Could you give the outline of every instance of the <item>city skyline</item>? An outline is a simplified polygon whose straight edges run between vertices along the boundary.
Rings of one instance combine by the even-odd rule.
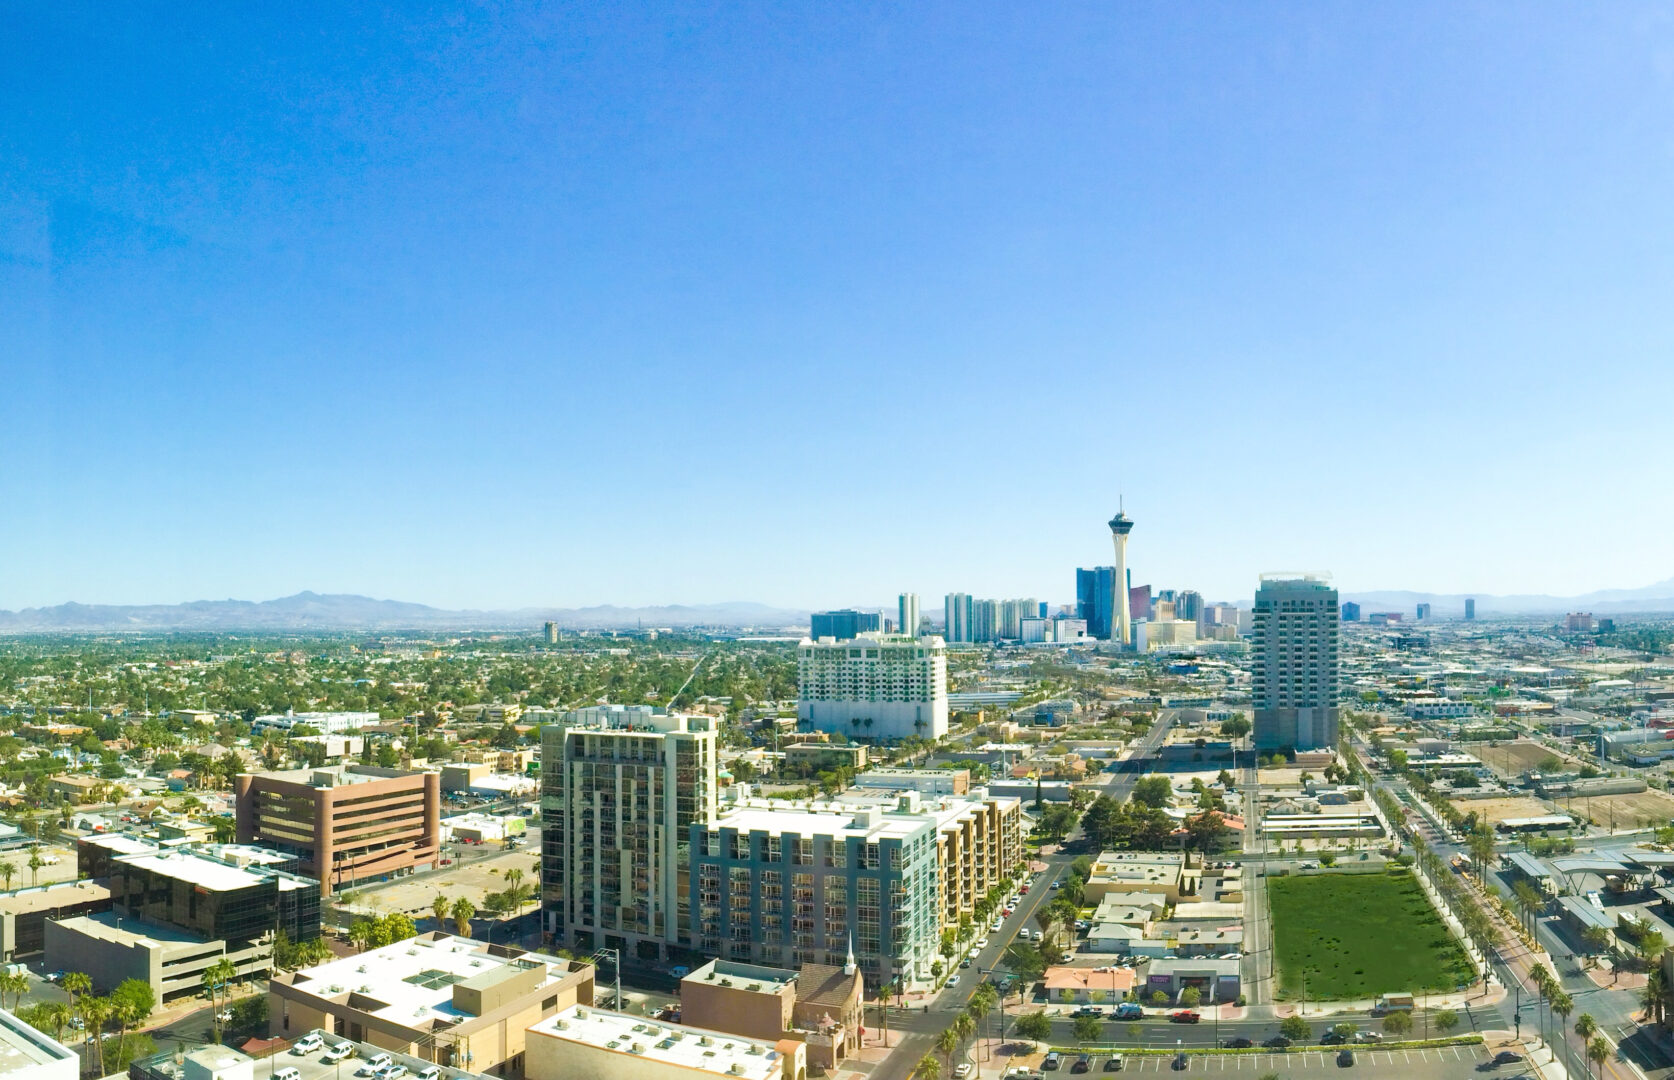
[[[1098,564],[1119,493],[1142,523],[1130,556],[1136,579],[1235,598],[1274,567],[1328,568],[1342,588],[1568,595],[1668,579],[1674,503],[1648,496],[1639,463],[1658,460],[1660,429],[1638,411],[1674,392],[1671,158],[1660,135],[1674,123],[1667,22],[1630,8],[1524,13],[1492,7],[1167,9],[927,6],[907,12],[512,8],[439,14],[329,10],[310,20],[213,9],[161,17],[75,4],[19,11],[0,51],[12,81],[0,101],[0,352],[6,373],[1,608],[358,592],[456,609],[749,600],[828,607],[900,591],[1066,596],[1066,568]],[[1527,519],[1561,512],[1566,558]]]

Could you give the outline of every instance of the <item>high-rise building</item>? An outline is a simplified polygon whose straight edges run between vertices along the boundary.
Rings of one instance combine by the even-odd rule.
[[[1129,599],[1128,609],[1131,629],[1131,620],[1150,617],[1152,598],[1150,585],[1137,586],[1128,589]]]
[[[1476,616],[1475,598],[1466,598],[1464,603],[1465,609],[1464,618],[1467,620],[1474,620]]]
[[[1174,598],[1176,618],[1196,622],[1201,620],[1204,605],[1201,594],[1193,590],[1180,590]]]
[[[1130,584],[1126,561],[1127,540],[1134,524],[1121,509],[1108,523],[1111,530],[1115,559],[1113,570],[1112,622],[1111,639],[1126,647],[1132,645],[1131,614],[1128,595]]]
[[[798,723],[812,729],[878,740],[892,740],[915,736],[936,740],[947,733],[948,715],[945,644],[940,637],[864,635],[849,642],[803,640],[798,650]]]
[[[898,632],[910,636],[917,636],[920,628],[920,611],[919,598],[916,593],[901,593],[898,598]]]
[[[934,819],[920,814],[889,813],[877,807],[806,809],[780,801],[738,805],[711,823],[695,825],[690,832],[694,866],[691,902],[698,918],[700,951],[729,960],[768,965],[844,964],[850,949],[871,986],[899,981],[910,989],[929,985],[940,939],[937,825]]]
[[[435,866],[439,854],[441,793],[439,773],[354,764],[240,775],[235,780],[237,837],[240,844],[260,844],[297,857],[301,874],[318,879],[326,896],[361,881],[387,878]]]
[[[978,599],[972,601],[972,641],[980,643],[993,642],[1000,639],[1001,618],[1000,601]]]
[[[712,820],[716,814],[718,721],[714,717],[667,714],[646,706],[611,705],[577,709],[541,730],[542,886],[544,930],[577,951],[612,947],[642,960],[667,959],[670,949],[694,947],[690,909],[690,828]]]
[[[1344,602],[1341,606],[1340,610],[1342,622],[1359,622],[1361,619],[1361,605],[1355,602]]]
[[[1257,750],[1335,748],[1337,742],[1340,620],[1337,591],[1322,576],[1263,575],[1254,604],[1252,668],[1253,743]]]
[[[1086,622],[1089,635],[1100,640],[1109,640],[1112,632],[1111,603],[1115,588],[1115,571],[1113,567],[1080,568],[1076,572],[1076,616]]]
[[[815,640],[828,637],[840,640],[852,639],[862,633],[878,632],[880,628],[880,614],[875,612],[863,612],[847,609],[815,613],[811,617],[811,637]]]
[[[946,595],[944,602],[944,640],[949,643],[969,643],[975,640],[972,633],[972,597],[965,593],[951,593]]]
[[[1420,603],[1416,605],[1416,620],[1421,621],[1425,621],[1431,618],[1432,605],[1429,603]]]
[[[544,640],[546,644],[556,644],[558,639],[558,631],[557,624],[551,620],[544,623]]]

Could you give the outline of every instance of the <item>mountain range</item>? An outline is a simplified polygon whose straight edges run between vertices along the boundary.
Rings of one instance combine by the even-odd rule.
[[[170,605],[91,605],[73,602],[49,607],[0,612],[0,633],[198,631],[531,630],[550,620],[565,629],[624,629],[638,627],[806,627],[810,611],[749,602],[633,607],[606,605],[578,608],[525,608],[513,610],[448,610],[420,604],[345,594],[321,594],[305,591],[284,598],[257,602],[236,600],[200,601]],[[1344,592],[1342,599],[1359,603],[1366,614],[1381,610],[1398,611],[1410,617],[1419,603],[1431,603],[1433,617],[1461,616],[1467,596],[1475,596],[1478,617],[1555,615],[1574,610],[1610,615],[1674,612],[1673,578],[1643,588],[1602,590],[1571,597],[1540,595],[1441,594],[1406,590]]]
[[[236,600],[200,601],[171,605],[90,605],[78,603],[0,612],[0,633],[148,631],[424,630],[538,629],[547,620],[567,629],[605,629],[637,627],[779,627],[807,625],[810,612],[746,602],[642,607],[528,608],[508,611],[448,610],[420,604],[345,594],[321,594],[305,591],[286,598],[257,602]]]

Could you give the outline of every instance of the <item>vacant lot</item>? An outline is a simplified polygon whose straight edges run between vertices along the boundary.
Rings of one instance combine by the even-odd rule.
[[[1460,813],[1467,815],[1475,811],[1479,818],[1496,824],[1509,818],[1523,818],[1544,816],[1552,812],[1543,801],[1532,797],[1520,796],[1514,797],[1474,800],[1454,800],[1452,804]]]
[[[1465,956],[1410,875],[1326,874],[1268,880],[1278,971],[1278,994],[1288,999],[1302,996],[1304,977],[1308,1000],[1361,1000],[1389,993],[1452,989],[1475,977]]]
[[[1662,792],[1649,790],[1645,792],[1558,800],[1558,806],[1578,815],[1588,816],[1602,828],[1635,829],[1645,827],[1663,827],[1674,821],[1674,797]]]
[[[1543,764],[1550,765],[1550,758],[1563,762],[1563,768],[1579,768],[1579,762],[1548,747],[1530,740],[1519,740],[1494,746],[1483,743],[1471,743],[1461,744],[1462,751],[1476,755],[1486,764],[1508,777],[1516,777],[1530,770],[1539,770]]]

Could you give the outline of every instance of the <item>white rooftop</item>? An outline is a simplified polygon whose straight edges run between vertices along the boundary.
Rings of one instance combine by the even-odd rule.
[[[488,954],[486,944],[450,935],[439,940],[409,939],[298,971],[293,985],[326,998],[349,992],[365,995],[383,1004],[380,1008],[366,1010],[372,1015],[403,1026],[416,1027],[437,1019],[456,1021],[469,1015],[454,1007],[452,985],[510,965],[515,962]],[[538,954],[524,954],[516,960],[541,962],[547,966],[547,986],[558,981],[569,972],[567,961]]]
[[[57,1061],[76,1059],[79,1069],[79,1059],[77,1055],[45,1034],[18,1019],[10,1011],[0,1010],[0,1076],[18,1073]]]
[[[217,892],[244,888],[264,882],[269,876],[182,851],[170,851],[126,856],[118,860],[123,864],[157,873]]]
[[[850,808],[833,806],[817,809],[801,808],[790,802],[764,800],[741,803],[724,812],[710,829],[732,828],[741,833],[760,831],[767,834],[826,835],[842,837],[856,837],[872,841],[888,838],[909,838],[921,830],[933,827],[932,819],[924,815],[888,813],[877,807]]]
[[[623,1056],[621,1076],[635,1076],[634,1056],[702,1072],[751,1080],[770,1080],[782,1071],[781,1059],[773,1044],[686,1026],[648,1021],[643,1018],[582,1006],[572,1006],[529,1028],[529,1033],[614,1051]]]

